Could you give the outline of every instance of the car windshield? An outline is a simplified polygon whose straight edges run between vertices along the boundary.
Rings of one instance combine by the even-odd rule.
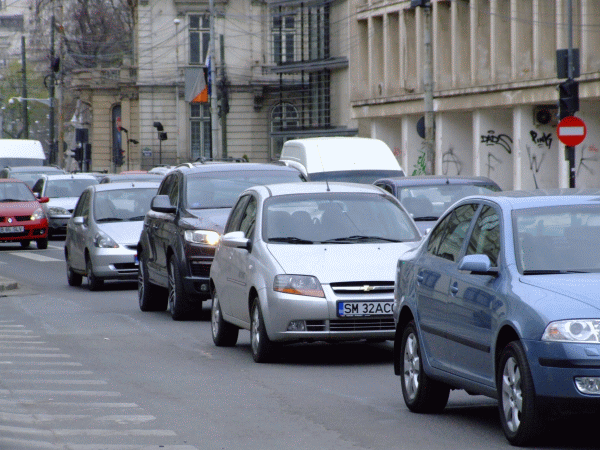
[[[420,235],[410,218],[397,204],[380,194],[357,193],[340,193],[329,192],[320,194],[300,194],[275,197],[266,202],[263,214],[263,239],[270,243],[308,244],[325,243],[336,244],[415,241],[420,239]]]
[[[208,172],[187,176],[186,203],[187,208],[194,209],[232,208],[241,192],[250,187],[257,185],[297,182],[303,181],[302,175],[296,171],[265,170],[259,171],[246,171],[237,170],[226,172]]]
[[[526,275],[571,272],[600,272],[600,210],[600,205],[570,205],[566,206],[543,208],[534,208],[523,210],[517,210],[513,212],[513,225],[517,233],[515,241],[515,252],[520,272]]]
[[[398,190],[398,197],[402,204],[412,216],[415,221],[431,221],[436,220],[453,204],[457,201],[471,195],[486,194],[500,190],[496,185],[441,184],[439,185],[427,185],[404,187]]]
[[[404,176],[404,172],[401,170],[351,170],[347,171],[339,171],[321,172],[309,173],[309,181],[329,181],[371,184],[377,180],[383,178],[387,178]]]
[[[85,188],[93,184],[98,184],[97,180],[93,179],[62,179],[60,180],[48,180],[44,196],[52,198],[58,198],[79,197]]]
[[[4,183],[0,183],[0,202],[24,202],[37,201],[30,189],[24,183],[18,182],[6,182]]]
[[[150,208],[151,199],[156,195],[157,188],[136,188],[134,189],[124,189],[104,191],[99,191],[95,193],[93,203],[93,212],[94,220],[99,223],[106,222],[129,221],[143,221],[146,213]]]

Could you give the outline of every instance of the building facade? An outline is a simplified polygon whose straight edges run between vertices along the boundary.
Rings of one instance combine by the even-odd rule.
[[[435,173],[453,175],[480,175],[490,177],[504,189],[569,187],[569,166],[556,132],[557,119],[558,85],[563,79],[557,78],[557,50],[569,48],[569,17],[566,0],[431,0],[435,135]],[[420,174],[425,172],[425,144],[416,127],[424,112],[424,7],[411,7],[411,1],[373,0],[354,0],[350,34],[356,44],[350,54],[352,116],[357,120],[360,135],[382,139],[393,149],[407,174]],[[588,136],[575,150],[576,187],[600,188],[600,118],[597,113],[600,102],[600,4],[594,0],[572,0],[572,43],[579,53],[579,85],[580,107],[576,115],[585,121]]]

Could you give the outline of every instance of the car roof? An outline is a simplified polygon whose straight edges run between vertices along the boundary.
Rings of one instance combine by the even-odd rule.
[[[99,184],[95,184],[90,186],[89,188],[97,192],[105,191],[120,190],[131,189],[154,188],[158,189],[160,184],[160,180],[155,181],[135,181],[119,182]]]
[[[79,173],[73,174],[44,174],[39,177],[49,180],[55,180],[76,179],[89,179],[98,180],[95,176],[89,174]]]
[[[482,195],[475,195],[467,197],[461,200],[461,203],[467,201],[475,199],[487,199],[495,202],[506,208],[513,209],[524,209],[538,207],[585,204],[595,204],[600,205],[600,189],[593,189],[566,188],[564,189],[549,189],[527,190],[500,191]]]
[[[469,184],[485,184],[497,186],[497,184],[492,180],[486,177],[480,176],[455,176],[433,175],[423,175],[419,176],[395,177],[383,178],[374,182],[389,182],[394,184],[397,186],[420,186],[429,185],[450,184],[454,185]]]
[[[256,186],[249,189],[260,190],[266,195],[274,196],[309,193],[309,194],[318,193],[334,192],[343,193],[371,193],[388,195],[382,190],[374,185],[370,185],[354,183],[332,182],[294,182],[292,183],[287,183],[273,184],[261,186]]]
[[[266,171],[293,172],[299,173],[298,170],[285,166],[277,165],[266,163],[233,163],[221,162],[217,164],[195,164],[191,167],[183,166],[173,169],[170,173],[177,171],[187,174],[197,173],[214,172],[248,171]]]
[[[5,183],[7,182],[16,183],[14,182],[18,183],[27,184],[23,181],[18,179],[12,178],[0,178],[0,183]]]
[[[58,173],[64,173],[64,170],[60,168],[52,166],[18,166],[10,167],[4,167],[11,172],[31,172],[33,173],[38,172],[43,173],[41,172]]]

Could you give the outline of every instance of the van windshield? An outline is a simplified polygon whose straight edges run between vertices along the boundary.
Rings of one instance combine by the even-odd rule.
[[[308,181],[330,181],[354,183],[372,184],[377,180],[381,178],[396,177],[406,176],[402,170],[350,170],[348,171],[315,172],[308,174]]]
[[[44,159],[30,158],[6,157],[0,157],[0,167],[26,166],[42,166],[44,162]]]

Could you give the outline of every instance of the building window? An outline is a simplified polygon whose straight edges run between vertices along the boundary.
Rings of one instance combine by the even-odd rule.
[[[203,15],[189,15],[190,50],[189,65],[201,65],[205,64],[206,58],[209,50],[210,30],[210,17],[207,13]]]
[[[278,160],[280,156],[281,150],[284,142],[297,137],[294,133],[300,128],[299,114],[296,107],[289,103],[282,103],[274,107],[271,113],[271,160]]]
[[[202,103],[190,103],[190,126],[191,134],[190,138],[191,146],[191,157],[192,161],[202,157],[207,158],[211,158],[211,125],[210,110],[208,104]]]
[[[273,59],[275,64],[289,63],[295,61],[295,33],[296,21],[294,15],[284,14],[274,14],[272,22],[273,50]]]
[[[330,111],[330,75],[329,71],[322,71],[320,72],[311,72],[309,75],[309,90],[310,92],[308,110],[309,114],[310,127],[315,128],[325,128],[329,127],[331,122]]]

